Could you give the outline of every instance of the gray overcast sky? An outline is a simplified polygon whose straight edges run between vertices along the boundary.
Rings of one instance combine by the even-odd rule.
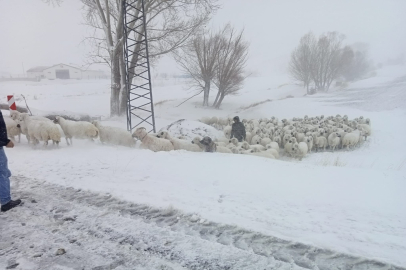
[[[222,9],[217,12],[209,27],[217,27],[229,22],[240,28],[244,27],[247,39],[251,42],[249,68],[262,74],[285,72],[290,52],[297,44],[301,36],[310,31],[319,34],[323,32],[336,30],[346,35],[348,44],[363,42],[370,44],[370,54],[377,62],[384,61],[389,57],[395,57],[402,53],[406,54],[406,0],[268,0],[219,0],[223,5]],[[81,42],[89,29],[82,24],[82,13],[80,0],[65,0],[61,7],[48,6],[40,0],[0,0],[0,72],[22,73],[22,62],[26,70],[34,66],[64,63],[82,64],[88,48]],[[159,65],[159,72],[172,71],[173,62],[164,58]]]

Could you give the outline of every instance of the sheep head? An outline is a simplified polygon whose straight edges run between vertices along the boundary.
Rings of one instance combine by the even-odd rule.
[[[140,127],[136,129],[132,135],[132,137],[134,137],[138,139],[143,139],[147,134],[147,132],[145,128],[144,127]]]
[[[207,146],[211,144],[212,143],[212,139],[209,137],[207,136],[203,138],[200,142],[202,144]]]
[[[96,127],[99,128],[100,126],[100,122],[96,120],[92,121],[91,124],[92,124]],[[55,121],[54,122],[55,124]]]
[[[53,122],[53,123],[58,124],[60,123],[60,116],[56,116],[54,121]]]
[[[238,143],[238,140],[235,138],[233,138],[229,140],[229,143],[231,143],[235,145],[239,144]]]
[[[157,136],[158,138],[162,138],[167,139],[168,136],[168,132],[164,131],[160,132],[159,132]]]

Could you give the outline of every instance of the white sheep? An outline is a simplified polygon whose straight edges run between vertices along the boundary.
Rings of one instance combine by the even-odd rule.
[[[279,150],[279,146],[278,143],[274,142],[270,142],[270,143],[266,145],[266,149],[270,149],[270,148],[274,149],[279,152],[280,148]]]
[[[260,144],[261,138],[259,135],[254,135],[251,140],[250,144],[252,145],[256,145]]]
[[[18,136],[18,142],[22,141],[21,140],[21,126],[14,120],[10,117],[6,116],[3,116],[6,127],[7,133],[8,138],[15,140],[14,136]]]
[[[45,117],[39,116],[31,116],[27,113],[21,113],[17,111],[11,111],[10,114],[11,117],[17,119],[21,127],[21,133],[25,135],[26,135],[27,141],[30,142],[30,138],[28,132],[28,128],[25,122],[19,120],[21,115],[25,115],[29,116],[32,120],[37,120],[42,121],[51,122],[53,121]],[[63,135],[63,132],[59,125],[57,126],[61,135]]]
[[[264,151],[267,149],[263,146],[258,144],[256,145],[250,145],[249,148],[252,149],[260,151]]]
[[[340,144],[340,139],[341,135],[337,132],[332,132],[328,137],[328,143],[331,149],[334,151],[336,147],[338,147]]]
[[[206,146],[201,143],[201,139],[199,137],[195,137],[191,142],[191,143],[196,145],[201,148],[202,151],[205,151]],[[217,145],[216,146],[217,148]]]
[[[216,148],[216,152],[223,153],[233,153],[229,148],[221,146],[217,146]]]
[[[192,143],[197,145],[205,152],[211,152],[228,153],[233,153],[229,148],[221,146],[218,146],[214,144],[214,147],[209,147],[211,148],[213,148],[209,151],[204,150],[207,149],[206,145],[203,145],[199,137],[195,137],[192,141]]]
[[[218,120],[218,124],[222,126],[223,126],[223,127],[228,125],[228,118],[219,118]]]
[[[275,159],[275,158],[271,153],[265,152],[254,152],[252,153],[246,153],[249,155],[257,156],[271,159]]]
[[[227,147],[228,144],[229,146],[229,143],[223,142],[214,141],[216,142],[214,143],[218,146]]]
[[[252,134],[251,132],[246,132],[246,136],[245,141],[249,142],[249,144],[252,140],[253,135]]]
[[[366,138],[364,139],[367,140],[367,137],[371,135],[371,129],[370,125],[366,124],[360,124],[357,127],[358,129],[362,129],[364,132],[363,131],[364,135],[362,135]]]
[[[146,149],[148,149],[155,152],[162,151],[169,151],[174,150],[174,147],[170,141],[165,139],[159,138],[150,134],[149,135],[144,127],[139,127],[133,132],[132,137],[136,138],[141,141],[141,148]]]
[[[273,141],[269,138],[267,137],[265,137],[260,139],[260,144],[265,147]]]
[[[48,145],[48,140],[52,140],[54,144],[58,145],[61,140],[61,134],[57,126],[53,122],[49,121],[38,120],[32,117],[27,114],[20,114],[19,119],[22,122],[27,126],[28,137],[29,139],[29,143],[37,144],[38,142],[42,141],[44,142],[44,146]]]
[[[170,141],[172,144],[174,148],[174,150],[185,150],[195,152],[202,152],[202,150],[198,145],[190,143],[190,142],[185,140],[179,139],[174,138],[170,136],[170,134],[166,131],[160,131],[157,136],[158,138],[162,138]]]
[[[277,159],[279,159],[279,154],[277,150],[272,148],[266,148],[268,149],[264,152],[270,153]]]
[[[352,145],[353,149],[359,142],[361,139],[362,135],[363,135],[361,130],[354,130],[353,132],[345,134],[345,135],[342,140],[342,145],[343,149],[346,145],[348,151]]]
[[[308,147],[306,143],[305,142],[301,142],[299,143],[295,143],[292,147],[292,152],[293,152],[295,157],[299,158],[299,160],[303,160],[301,159],[306,155],[308,151]]]
[[[371,122],[369,118],[366,119],[366,124],[370,126],[371,126]]]
[[[237,138],[232,138],[229,140],[229,144],[225,146],[230,149],[234,147],[240,147],[242,146],[242,142],[239,142]]]
[[[308,148],[310,154],[313,147],[313,143],[314,141],[313,136],[309,136],[305,137],[305,143],[306,141]]]
[[[273,140],[273,141],[277,143],[280,149],[282,146],[282,140],[280,135],[274,135]]]
[[[22,133],[25,134],[28,142],[29,143],[37,144],[39,142],[35,137],[31,138],[30,139],[29,123],[34,121],[37,122],[51,122],[49,119],[45,120],[34,118],[36,117],[31,116],[27,113],[22,113],[16,112],[18,113],[13,112],[12,117],[18,117],[17,123],[18,122],[19,123],[21,130]],[[35,127],[32,123],[31,128],[31,135],[36,129]],[[39,136],[38,133],[37,136]]]
[[[10,116],[14,121],[18,121],[20,113],[21,112],[19,112],[15,110],[10,110]]]
[[[230,139],[231,135],[232,127],[230,126],[226,126],[223,130],[224,134],[227,139]]]
[[[98,137],[99,133],[98,129],[95,126],[88,122],[82,121],[75,121],[67,120],[60,116],[56,116],[54,122],[55,124],[59,124],[64,132],[66,141],[68,145],[73,144],[72,139],[73,137],[81,139],[88,139],[92,140]],[[70,139],[70,144],[69,142]]]
[[[292,155],[292,150],[293,144],[294,144],[292,140],[294,138],[291,138],[284,146],[285,154],[290,155]]]
[[[252,149],[248,149],[248,150],[243,149],[239,149],[239,154],[250,154],[256,152]]]
[[[297,140],[297,142],[304,142],[305,140],[305,134],[301,132],[299,132],[295,134],[295,136]]]
[[[99,133],[99,137],[101,142],[115,145],[120,145],[130,147],[134,147],[135,145],[135,141],[131,134],[127,130],[115,127],[108,126],[104,126],[98,121],[93,121],[92,124],[98,129]]]
[[[216,124],[218,124],[219,120],[218,117],[213,116],[210,121],[211,125]]]
[[[315,142],[314,143],[316,147],[316,151],[317,151],[321,148],[323,148],[324,152],[325,150],[328,145],[327,139],[323,136],[318,136],[320,137],[317,137]]]

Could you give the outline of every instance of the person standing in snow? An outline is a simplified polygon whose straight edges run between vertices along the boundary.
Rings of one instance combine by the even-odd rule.
[[[6,125],[2,114],[0,110],[0,196],[1,212],[7,211],[17,206],[21,203],[21,200],[11,200],[10,189],[10,182],[9,177],[11,176],[11,172],[8,168],[8,161],[5,152],[3,148],[5,146],[8,148],[14,148],[14,143],[8,139]]]
[[[241,122],[238,116],[236,116],[233,118],[234,122],[232,125],[232,129],[230,138],[236,138],[240,142],[244,141],[246,137],[246,132],[244,124]]]

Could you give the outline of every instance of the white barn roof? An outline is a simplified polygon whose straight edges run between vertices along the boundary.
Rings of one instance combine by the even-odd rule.
[[[68,66],[75,69],[82,71],[80,68],[65,64],[61,63],[50,67],[45,68],[44,71],[48,69],[55,68],[53,67],[62,66],[60,65],[64,66]]]
[[[48,66],[36,66],[38,67],[34,67],[27,70],[27,72],[41,72],[46,69],[50,67]]]

